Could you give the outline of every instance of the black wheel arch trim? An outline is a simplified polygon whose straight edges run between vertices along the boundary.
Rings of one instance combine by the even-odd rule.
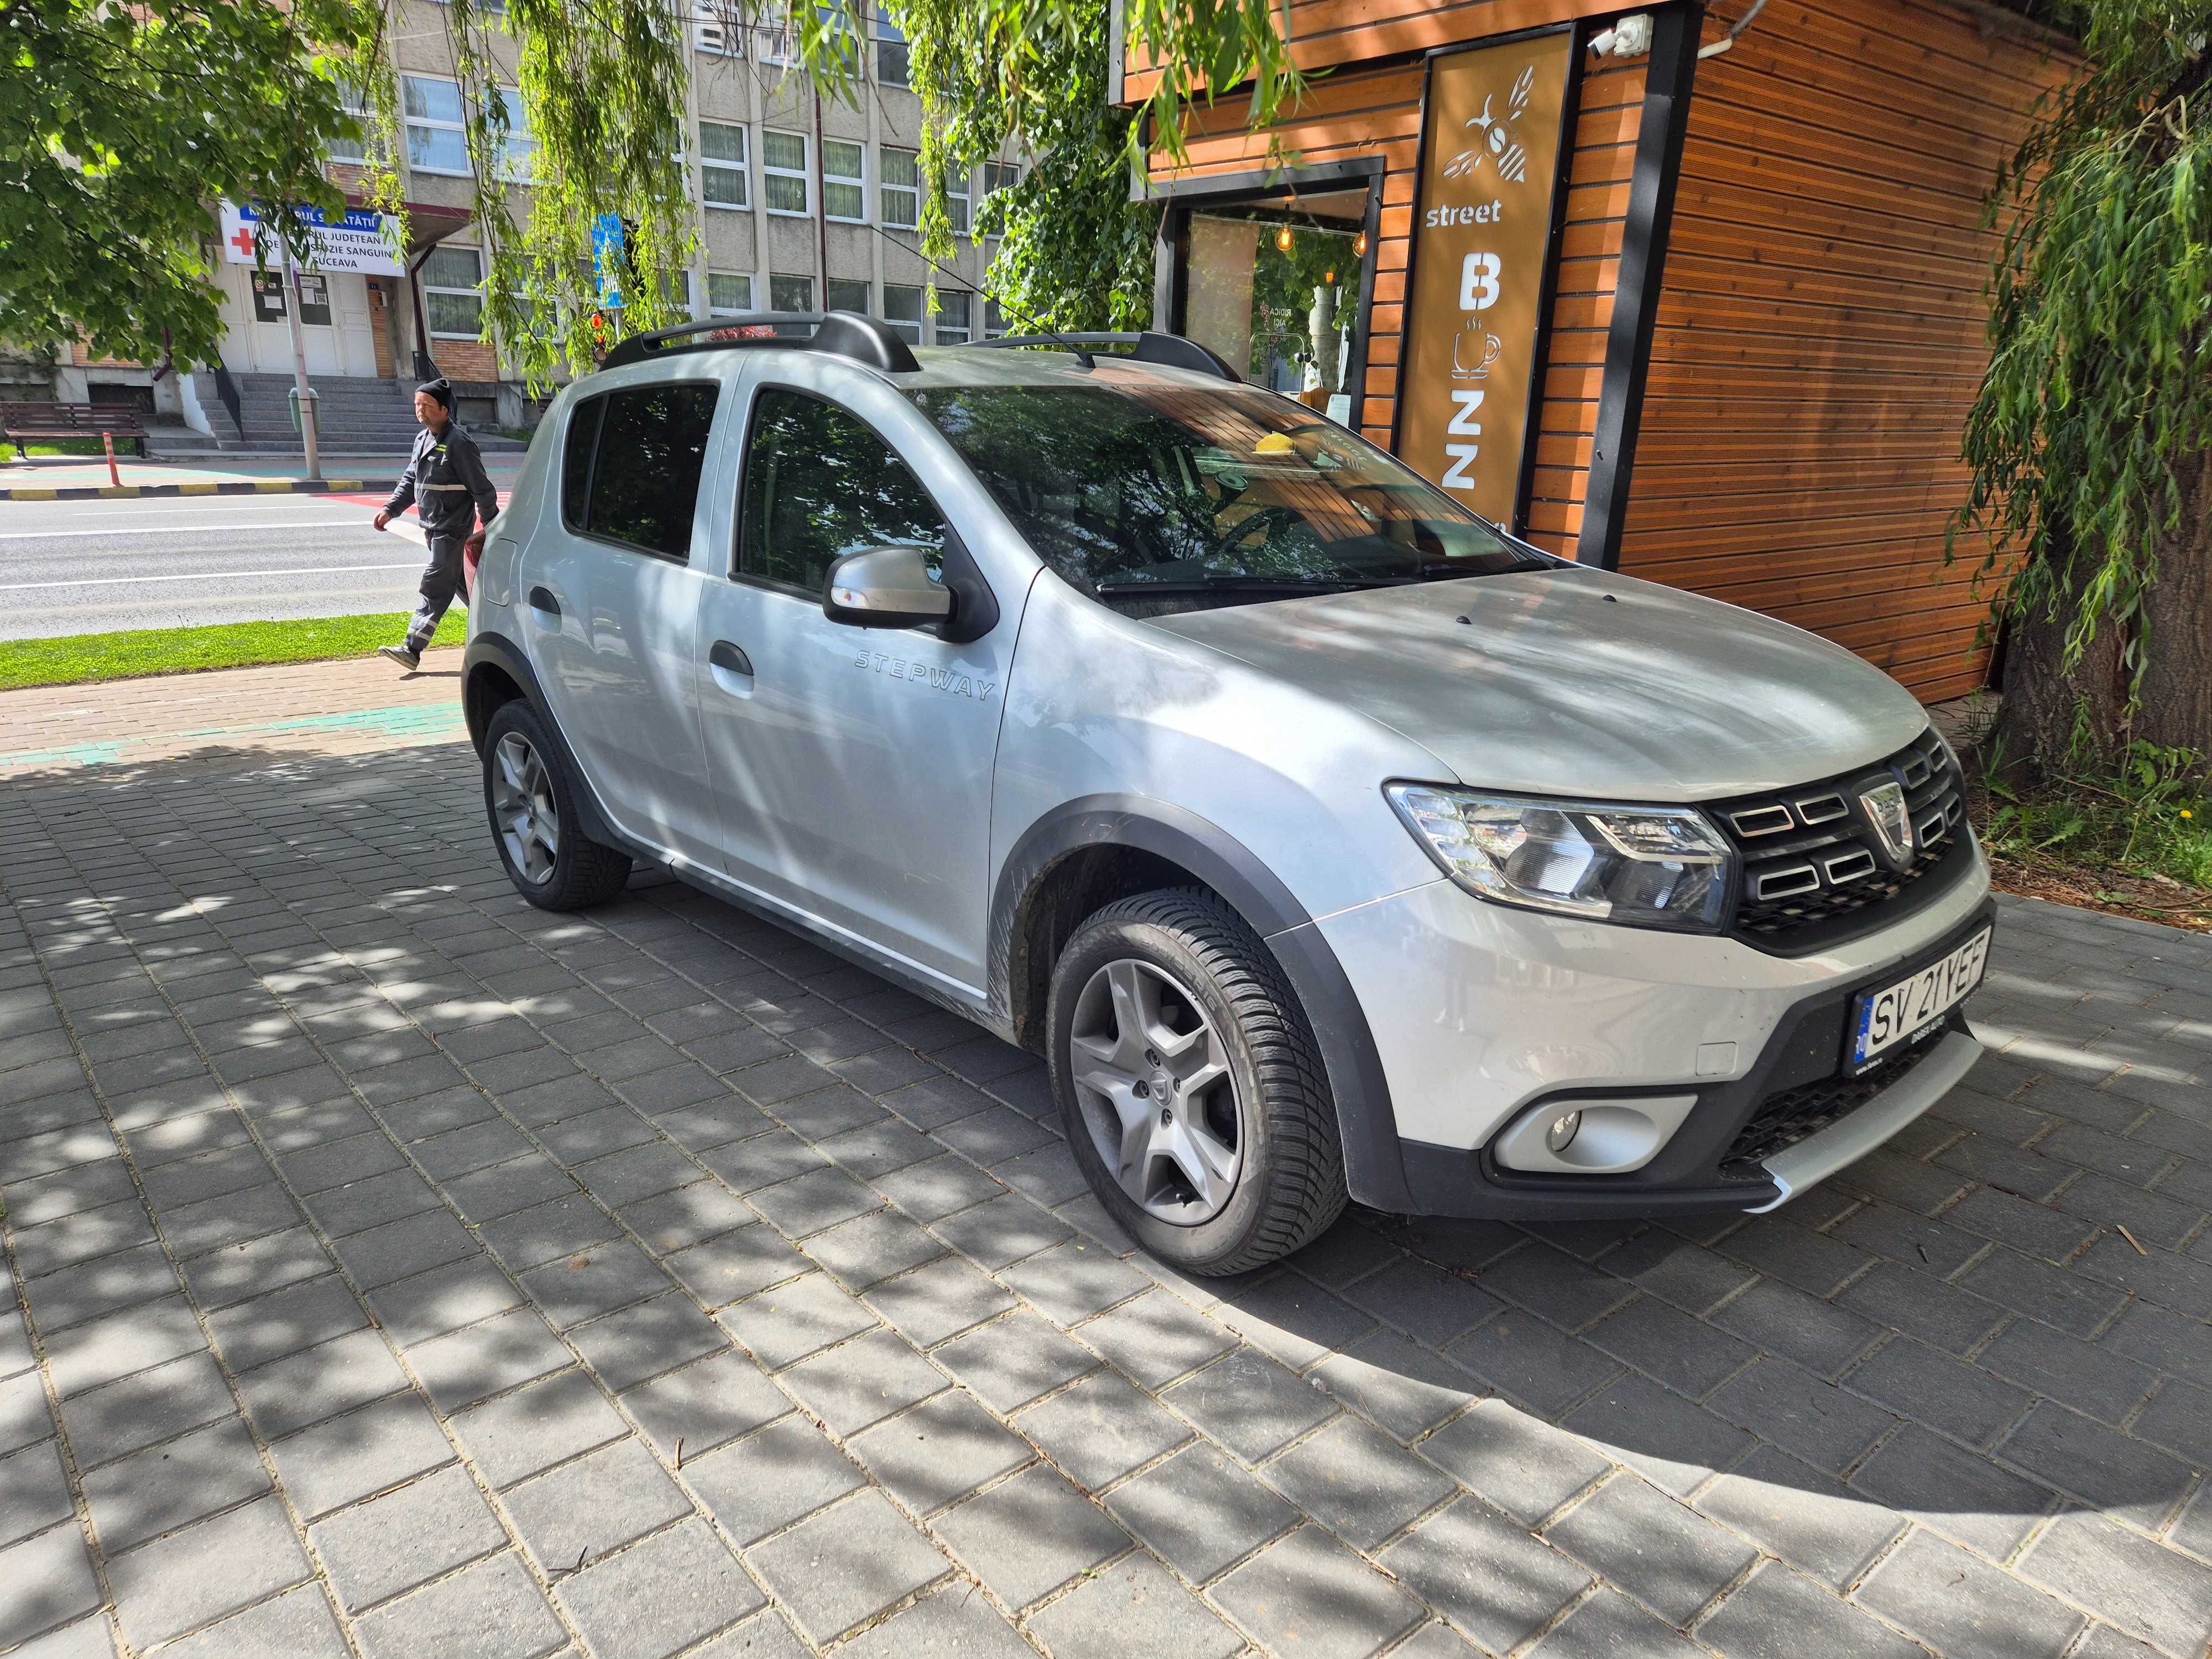
[[[1304,908],[1261,859],[1222,828],[1189,811],[1152,798],[1103,793],[1073,799],[1047,813],[1021,836],[1001,867],[993,896],[988,991],[992,1012],[1003,1027],[1012,1028],[1014,949],[1047,876],[1069,856],[1090,848],[1115,847],[1150,854],[1181,866],[1221,896],[1262,936],[1299,998],[1319,1046],[1336,1107],[1348,1187],[1353,1199],[1376,1208],[1405,1214],[1412,1208],[1388,1084],[1368,1021],[1341,964]]]
[[[616,830],[599,808],[592,784],[577,760],[544,696],[538,678],[520,647],[499,633],[487,631],[471,637],[465,655],[462,673],[464,712],[472,744],[481,757],[493,708],[486,708],[471,691],[479,674],[489,667],[504,675],[520,689],[523,699],[537,714],[571,781],[572,801],[586,837],[606,846],[620,848],[657,866],[661,860],[641,851]]]

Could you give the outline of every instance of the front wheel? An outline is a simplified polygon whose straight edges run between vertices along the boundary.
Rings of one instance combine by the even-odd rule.
[[[527,703],[516,699],[499,708],[487,728],[483,752],[485,800],[490,827],[503,866],[516,890],[532,904],[551,911],[575,910],[604,902],[623,890],[632,865],[627,854],[590,841],[578,829],[573,788],[538,715]]]
[[[1055,965],[1048,1003],[1051,1072],[1070,1145],[1091,1187],[1117,1222],[1157,1257],[1187,1272],[1213,1276],[1245,1271],[1279,1259],[1318,1236],[1340,1212],[1347,1198],[1335,1109],[1310,1024],[1271,951],[1237,913],[1210,891],[1193,888],[1152,892],[1104,907],[1079,926]]]

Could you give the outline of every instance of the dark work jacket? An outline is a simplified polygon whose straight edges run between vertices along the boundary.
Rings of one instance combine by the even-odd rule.
[[[488,524],[498,511],[497,494],[486,472],[477,444],[457,421],[449,421],[441,433],[434,434],[427,426],[417,434],[406,469],[384,509],[394,516],[415,503],[425,532],[451,535],[467,535],[474,527],[478,514]]]

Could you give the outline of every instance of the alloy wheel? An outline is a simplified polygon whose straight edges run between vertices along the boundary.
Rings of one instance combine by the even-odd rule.
[[[528,882],[537,884],[550,879],[559,849],[561,825],[549,770],[534,746],[519,732],[509,732],[497,743],[493,757],[492,812],[510,860]]]
[[[1162,1221],[1196,1226],[1221,1213],[1237,1187],[1244,1143],[1237,1096],[1223,1038],[1191,991],[1160,966],[1134,957],[1111,961],[1093,973],[1077,1000],[1070,1034],[1072,1078],[1085,1120],[1104,1164],[1131,1200]]]

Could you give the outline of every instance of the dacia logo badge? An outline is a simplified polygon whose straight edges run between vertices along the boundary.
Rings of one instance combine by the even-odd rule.
[[[1879,785],[1858,796],[1860,805],[1880,840],[1884,851],[1893,866],[1901,872],[1910,866],[1914,858],[1914,834],[1903,785],[1893,781]]]

